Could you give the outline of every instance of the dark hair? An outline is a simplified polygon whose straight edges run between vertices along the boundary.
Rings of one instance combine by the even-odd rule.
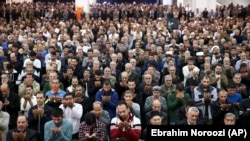
[[[63,98],[65,99],[67,96],[71,96],[74,97],[74,93],[70,92],[67,92]]]
[[[110,81],[109,80],[105,80],[103,83],[103,85],[107,86],[111,86],[112,85]]]
[[[13,69],[14,68],[12,64],[10,63],[8,64],[7,64],[6,68],[9,69]]]
[[[232,82],[230,84],[229,82],[227,88],[236,88],[236,84]]]
[[[90,112],[88,112],[85,116],[85,122],[87,125],[91,125],[96,122],[96,117],[94,113]]]
[[[57,107],[56,107],[54,108],[53,109],[51,115],[55,117],[62,117],[63,115],[63,110],[61,108]]]
[[[193,99],[189,99],[188,101],[187,99],[186,106],[191,106],[189,107],[194,106],[195,106],[195,101]]]
[[[98,76],[102,75],[102,71],[100,70],[95,70],[94,75],[98,75]]]
[[[117,106],[125,105],[127,109],[128,107],[127,103],[123,100],[122,100],[118,102]]]
[[[36,56],[36,54],[33,50],[32,52],[30,52],[29,56]]]
[[[176,86],[176,90],[181,91],[183,91],[185,88],[183,84],[184,83],[178,83]]]
[[[33,85],[26,85],[25,89],[26,88],[30,88],[33,89]]]
[[[45,95],[43,91],[39,91],[35,93],[37,94],[35,95],[42,94],[44,98],[45,96]]]

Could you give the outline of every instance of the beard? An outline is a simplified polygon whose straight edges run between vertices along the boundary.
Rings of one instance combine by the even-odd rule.
[[[111,90],[104,90],[104,95],[110,95]]]

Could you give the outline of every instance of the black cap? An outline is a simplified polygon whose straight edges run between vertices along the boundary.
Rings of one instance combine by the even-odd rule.
[[[155,116],[162,116],[162,114],[158,111],[151,111],[150,114],[150,119],[154,117]]]

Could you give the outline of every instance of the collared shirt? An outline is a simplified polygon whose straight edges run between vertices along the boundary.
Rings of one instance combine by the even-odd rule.
[[[67,107],[65,109],[62,103],[59,107],[60,108],[64,111],[64,119],[68,120],[69,121],[73,124],[73,134],[78,133],[80,125],[80,121],[82,116],[83,110],[82,105],[77,103],[74,103],[73,106],[73,108]]]
[[[23,111],[25,116],[28,117],[28,112],[31,107],[37,104],[36,96],[32,95],[31,97],[31,101],[33,105],[30,105],[30,102],[27,101],[26,108],[24,109],[23,105],[25,101],[26,100],[22,97],[20,101],[20,107],[21,111]]]
[[[90,128],[85,122],[81,123],[79,130],[79,140],[85,140],[86,138],[85,139],[85,134],[88,133],[91,135],[91,134],[96,133],[96,139],[99,141],[105,141],[107,139],[106,136],[107,131],[105,130],[107,129],[105,124],[102,122],[98,120],[96,120],[96,123],[94,128],[92,129],[90,129]]]

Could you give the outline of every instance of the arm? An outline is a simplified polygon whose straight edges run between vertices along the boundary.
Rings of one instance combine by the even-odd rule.
[[[33,83],[34,93],[35,93],[39,91],[40,91],[40,84],[34,81]]]
[[[168,110],[167,102],[166,102],[165,98],[162,97],[160,101],[161,101],[162,105],[161,104],[162,108],[162,111],[167,112]]]
[[[111,139],[113,139],[118,138],[123,136],[123,131],[120,129],[118,127],[115,122],[117,121],[112,120],[111,123],[110,129],[110,133]]]
[[[72,140],[72,136],[73,126],[71,123],[72,122],[69,122],[67,123],[66,132],[63,131],[63,128],[60,134],[60,140],[63,141],[71,141]]]
[[[103,111],[103,113],[100,119],[100,121],[103,121],[106,125],[109,124],[110,124],[110,117],[108,112],[107,111]]]
[[[13,99],[13,101],[10,105],[12,110],[17,111],[21,110],[20,109],[20,100],[17,94],[16,96],[12,97]]]
[[[127,134],[130,138],[132,140],[133,139],[134,140],[138,140],[140,138],[141,134],[141,125],[139,121],[138,124],[135,125],[131,128],[127,130]]]
[[[152,103],[151,105],[152,99],[151,97],[148,97],[146,100],[144,107],[144,111],[142,112],[146,113],[150,111],[151,109],[151,107]],[[151,101],[151,102],[150,103],[150,101]]]
[[[79,105],[73,107],[72,110],[72,118],[75,119],[80,119],[82,116],[83,110],[82,105],[79,104]]]
[[[179,104],[180,100],[176,98],[176,97],[175,93],[170,93],[172,94],[168,95],[167,101],[169,110],[172,110],[176,108]]]
[[[107,103],[104,103],[105,106],[107,104],[108,108],[109,106],[110,108],[115,110],[116,108],[116,106],[118,102],[118,94],[116,92],[113,92],[112,96],[111,94],[111,98],[109,102]]]
[[[44,140],[47,141],[53,141],[54,137],[53,133],[52,135],[51,132],[50,128],[51,128],[49,124],[47,124],[51,122],[47,122],[45,125],[44,130]]]

